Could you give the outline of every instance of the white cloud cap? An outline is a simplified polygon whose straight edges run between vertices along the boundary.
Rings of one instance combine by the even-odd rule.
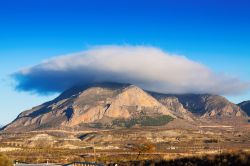
[[[24,69],[14,74],[17,81],[17,88],[22,90],[35,91],[39,93],[55,92],[59,92],[76,85],[83,84],[87,84],[99,82],[110,82],[129,83],[134,84],[148,90],[165,93],[206,93],[227,95],[240,93],[249,88],[249,83],[243,82],[238,79],[215,73],[205,66],[201,64],[188,59],[186,57],[177,55],[169,54],[155,47],[137,46],[118,46],[113,45],[109,46],[103,46],[93,47],[86,51],[69,55],[57,57],[43,62],[42,63],[32,67]]]

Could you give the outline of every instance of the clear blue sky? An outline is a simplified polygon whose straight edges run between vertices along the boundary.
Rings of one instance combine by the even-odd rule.
[[[27,92],[19,92],[14,89],[9,75],[21,68],[34,65],[45,59],[55,56],[63,54],[81,51],[89,46],[98,45],[120,44],[147,45],[159,47],[169,52],[182,54],[193,60],[203,63],[215,71],[239,77],[243,80],[250,80],[250,2],[246,0],[144,0],[21,0],[0,0],[0,103],[1,107],[0,112],[0,124],[5,124],[11,121],[22,111],[36,105],[53,98],[57,95],[49,96],[41,96]],[[250,99],[250,93],[248,92],[239,96],[229,96],[230,100],[236,103],[240,101]]]

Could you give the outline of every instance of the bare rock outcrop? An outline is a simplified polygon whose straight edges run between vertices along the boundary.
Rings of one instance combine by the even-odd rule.
[[[103,119],[128,119],[133,117],[142,116],[167,115],[175,117],[171,110],[166,107],[142,89],[133,85],[125,85],[121,84],[120,86],[106,86],[98,85],[85,89],[80,88],[77,90],[74,88],[67,91],[54,100],[33,108],[20,114],[14,121],[5,127],[5,130],[35,130],[43,128],[68,127],[74,127],[86,123],[90,123],[102,120]]]

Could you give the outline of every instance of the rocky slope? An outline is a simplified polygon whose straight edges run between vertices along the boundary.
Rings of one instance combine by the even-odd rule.
[[[246,112],[242,111],[240,107],[232,103],[222,96],[205,94],[194,94],[178,95],[174,95],[162,94],[152,93],[152,95],[156,97],[159,101],[172,97],[177,98],[179,102],[183,105],[184,109],[188,110],[190,112],[195,116],[201,118],[225,118],[230,117],[228,118],[237,117],[247,117]]]
[[[245,101],[237,105],[240,107],[240,108],[248,114],[249,117],[250,115],[250,101]]]
[[[193,116],[191,112],[190,112],[186,109],[184,107],[182,104],[183,103],[180,103],[178,98],[173,96],[164,96],[166,97],[160,96],[162,97],[158,96],[154,96],[156,99],[166,107],[170,109],[177,117],[189,120],[190,121],[194,121],[195,117]]]
[[[74,127],[79,125],[99,122],[104,123],[111,123],[113,119],[130,119],[143,116],[146,117],[153,117],[161,115],[167,115],[176,118],[173,111],[159,102],[145,91],[133,85],[116,84],[111,86],[102,84],[86,88],[81,87],[77,87],[67,90],[54,100],[33,108],[20,114],[14,121],[5,127],[5,130],[33,130],[42,128],[65,127]]]
[[[248,116],[243,112],[240,107],[230,102],[223,97],[215,95],[196,95],[192,94],[188,95],[176,95],[160,94],[152,92],[147,92],[133,85],[125,84],[106,83],[81,87],[74,87],[62,93],[60,96],[53,100],[23,112],[11,123],[3,128],[4,130],[25,131],[56,128],[74,128],[93,127],[98,128],[128,127],[148,125],[164,125],[173,119],[181,121],[186,121],[185,123],[194,123],[202,119],[225,118],[233,118],[235,117],[244,118]]]

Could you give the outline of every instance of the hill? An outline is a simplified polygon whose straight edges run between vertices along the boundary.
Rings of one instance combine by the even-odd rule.
[[[241,109],[240,107],[230,102],[226,98],[216,95],[208,95],[210,94],[200,95],[193,94],[179,95],[161,94],[152,92],[148,92],[136,86],[128,84],[108,83],[103,83],[101,84],[95,84],[87,86],[77,86],[69,89],[53,100],[23,112],[11,123],[3,128],[4,130],[11,131],[25,131],[58,128],[63,129],[70,129],[103,128],[109,129],[129,127],[152,126],[162,126],[167,125],[170,121],[177,120],[179,124],[186,123],[198,123],[202,120],[207,119],[218,119],[227,121],[228,118],[246,119],[247,115]]]
[[[249,117],[250,115],[250,101],[245,101],[237,105],[240,107],[240,108],[248,114]]]

